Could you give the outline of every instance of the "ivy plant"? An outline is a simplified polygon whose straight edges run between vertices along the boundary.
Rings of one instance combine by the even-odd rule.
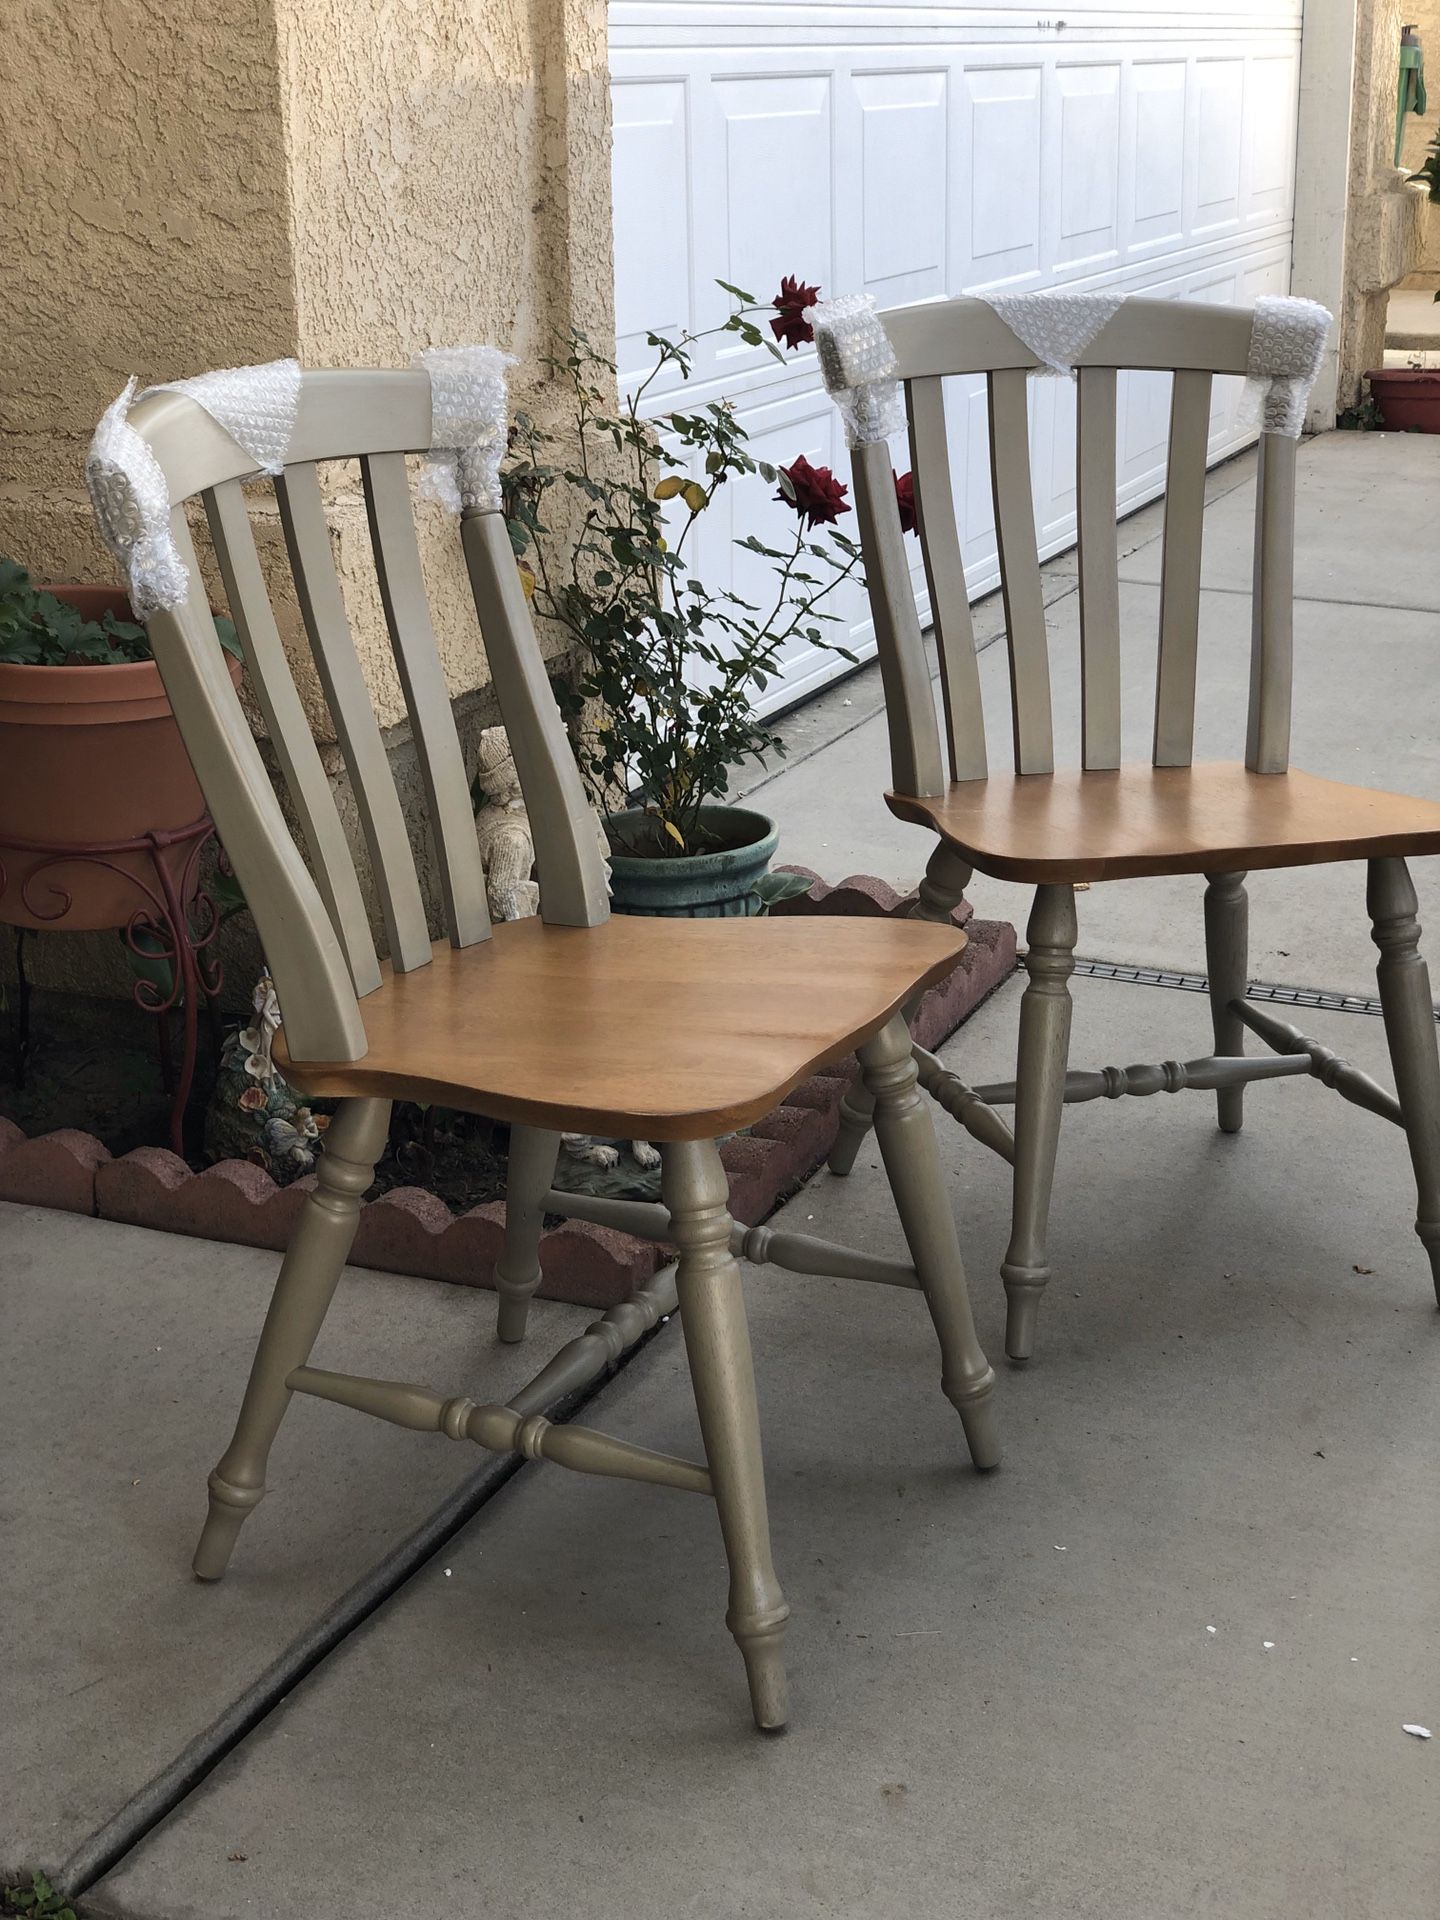
[[[98,620],[86,619],[78,610],[49,592],[33,586],[27,569],[12,559],[0,557],[0,663],[43,666],[106,665],[144,661],[152,658],[145,627],[107,612]],[[222,646],[238,658],[240,651],[232,622],[220,616],[215,622]]]
[[[1409,175],[1409,181],[1424,181],[1429,199],[1433,202],[1440,202],[1440,131],[1437,131],[1427,146],[1425,159],[1420,169]],[[1440,301],[1440,289],[1436,289],[1436,298]]]
[[[66,1897],[56,1891],[46,1877],[37,1870],[32,1872],[29,1887],[8,1886],[3,1889],[3,1905],[0,1911],[8,1915],[27,1916],[27,1920],[76,1920],[76,1914]]]

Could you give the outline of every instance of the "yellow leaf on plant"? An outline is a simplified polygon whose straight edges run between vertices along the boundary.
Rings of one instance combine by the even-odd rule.
[[[686,503],[692,513],[699,513],[707,503],[707,495],[705,489],[697,482],[691,481],[683,488],[683,496]]]
[[[516,562],[524,597],[528,601],[533,600],[536,589],[536,577],[534,571],[524,560]]]
[[[673,822],[667,820],[662,823],[667,834],[683,849],[686,843],[683,834]]]
[[[663,501],[679,495],[686,484],[682,476],[672,474],[659,481],[654,490],[654,498]]]

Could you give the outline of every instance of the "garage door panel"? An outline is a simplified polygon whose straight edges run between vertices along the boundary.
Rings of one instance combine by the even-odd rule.
[[[832,78],[829,74],[788,72],[743,79],[721,78],[714,82],[714,94],[724,127],[724,172],[711,218],[719,218],[723,207],[726,248],[720,276],[765,298],[778,286],[781,275],[804,262],[807,278],[833,283],[831,241],[833,206]]]
[[[1131,68],[1128,157],[1132,187],[1128,227],[1128,251],[1132,259],[1183,239],[1185,218],[1185,103],[1188,64],[1182,60],[1136,61]]]
[[[1195,235],[1213,238],[1238,227],[1240,218],[1244,84],[1244,62],[1240,59],[1205,58],[1196,62],[1196,155],[1195,200],[1192,228]]]
[[[1245,215],[1248,224],[1288,218],[1293,196],[1298,60],[1292,53],[1252,57],[1246,74],[1245,111],[1246,186]]]
[[[695,555],[711,588],[730,590],[755,606],[769,610],[776,602],[776,579],[770,562],[735,543],[753,533],[782,552],[792,545],[797,525],[793,508],[774,500],[775,487],[757,474],[729,482],[705,517],[705,544]],[[748,421],[754,457],[777,466],[788,465],[800,454],[817,466],[826,465],[848,474],[848,461],[838,416],[825,395],[811,393],[755,408]],[[782,651],[781,662],[789,688],[834,675],[835,658],[797,635]],[[853,632],[864,626],[868,637],[868,605],[862,588],[849,582],[824,604],[839,616],[834,636],[848,646]],[[853,515],[840,522],[841,530],[853,535]],[[824,578],[818,565],[805,568]],[[813,537],[823,541],[823,529]]]
[[[1059,216],[1049,256],[1058,267],[1083,265],[1094,272],[1115,265],[1119,257],[1119,153],[1121,69],[1119,63],[1059,65],[1054,74],[1055,109],[1059,123],[1050,143],[1053,173],[1047,203]]]
[[[688,270],[691,211],[688,158],[687,87],[683,79],[619,82],[614,87],[613,181],[616,205],[635,209],[635,216],[615,223],[617,364],[623,382],[641,375],[654,360],[644,336],[648,330],[675,335],[691,325],[691,290]]]
[[[887,305],[943,295],[948,285],[948,76],[944,69],[914,72],[855,72],[853,83],[860,118],[861,208],[861,276],[865,289]]]
[[[1049,378],[1031,381],[1030,394],[1032,421],[1032,474],[1035,480],[1037,538],[1040,548],[1053,551],[1073,543],[1076,527],[1076,442],[1077,430],[1075,382]]]
[[[965,71],[966,121],[963,141],[970,181],[964,249],[965,263],[974,279],[996,282],[1038,273],[1041,259],[1041,214],[1040,203],[1044,67],[1036,63],[1023,66],[972,66]]]
[[[614,0],[617,294],[622,370],[631,380],[649,363],[643,330],[719,326],[729,309],[717,278],[770,298],[782,273],[794,273],[832,293],[865,289],[881,303],[1057,285],[1216,299],[1246,299],[1288,287],[1300,0],[1211,0],[1164,6],[1129,0],[1066,9],[1064,28],[1006,0],[978,12],[943,0],[908,0],[903,8],[849,0],[724,5],[722,0]],[[775,358],[726,334],[698,346],[687,405],[726,395],[777,465],[804,451],[848,478],[848,458],[823,395],[812,348]],[[972,592],[997,581],[984,382],[946,382],[957,513]],[[1032,469],[1042,553],[1074,541],[1074,392],[1067,382],[1032,385]],[[1117,463],[1121,508],[1137,506],[1164,487],[1169,378],[1126,374],[1120,379]],[[781,545],[790,516],[757,486],[710,510],[697,558],[709,580],[730,580],[732,527]],[[1211,454],[1220,458],[1254,437],[1235,381],[1215,382]],[[765,705],[776,707],[843,669],[801,646]],[[854,598],[852,644],[863,651],[870,637],[862,596]],[[661,383],[646,404],[674,404]]]

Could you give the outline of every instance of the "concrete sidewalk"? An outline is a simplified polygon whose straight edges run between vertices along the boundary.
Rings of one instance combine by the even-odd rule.
[[[1399,1134],[1308,1083],[1261,1090],[1239,1138],[1219,1135],[1208,1097],[1074,1111],[1056,1193],[1055,1279],[1036,1364],[999,1381],[1008,1458],[985,1480],[969,1471],[922,1305],[910,1294],[756,1271],[749,1282],[777,1560],[791,1603],[792,1731],[777,1743],[750,1730],[740,1663],[723,1625],[725,1568],[708,1502],[528,1468],[444,1555],[353,1638],[96,1891],[95,1911],[140,1920],[228,1920],[298,1911],[371,1920],[449,1911],[484,1919],[955,1920],[1429,1919],[1440,1865],[1439,1748],[1404,1734],[1407,1721],[1440,1728],[1435,1638],[1440,1546],[1434,1515],[1440,1321],[1415,1237],[1408,1164]],[[1088,981],[1078,999],[1076,1057],[1096,1062],[1202,1049],[1209,1015],[1199,995]],[[672,1326],[590,1409],[592,1424],[692,1456],[698,1441],[678,1330]],[[944,1131],[986,1349],[999,1355],[1006,1184],[981,1149]],[[888,1251],[899,1244],[882,1177],[868,1153],[846,1183],[821,1176],[784,1211],[784,1223]],[[1013,1043],[1014,983],[977,1014],[949,1053],[968,1073],[999,1073]],[[1384,1072],[1379,1020],[1318,1014],[1306,1024],[1365,1068]],[[399,1472],[415,1437],[383,1434]],[[243,1594],[258,1576],[242,1557],[233,1576]]]
[[[1439,1331],[1401,1134],[1307,1081],[1252,1089],[1242,1135],[1220,1136],[1207,1096],[1071,1108],[1056,1182],[1051,1285],[1034,1366],[999,1379],[1007,1461],[984,1481],[968,1469],[921,1302],[906,1293],[756,1271],[749,1282],[777,1565],[791,1601],[792,1732],[775,1742],[750,1732],[740,1662],[724,1629],[724,1562],[709,1502],[529,1465],[88,1892],[81,1912],[137,1920],[394,1920],[444,1911],[486,1920],[1052,1920],[1432,1920],[1440,1861],[1440,1748],[1401,1729],[1439,1726]],[[297,1403],[276,1448],[274,1486],[219,1588],[187,1577],[206,1471],[225,1442],[276,1258],[27,1208],[0,1208],[9,1327],[0,1382],[7,1448],[0,1869],[55,1868],[478,1461],[468,1452],[316,1403]],[[1302,448],[1297,758],[1312,768],[1440,796],[1440,557],[1425,532],[1440,481],[1440,441],[1339,434]],[[858,870],[913,884],[928,842],[883,810],[883,744],[871,671],[785,724],[797,761],[753,790],[781,822],[784,853],[836,878]],[[348,1276],[317,1359],[488,1395],[528,1376],[591,1315],[543,1304],[519,1354],[493,1343],[493,1295],[358,1271]],[[1254,972],[1270,980],[1374,990],[1359,868],[1256,882]],[[1244,695],[1214,690],[1241,670],[1250,462],[1211,476],[1201,739],[1229,753]],[[1208,1003],[1198,993],[1077,979],[1074,1064],[1185,1057],[1209,1048]],[[1082,896],[1082,946],[1092,954],[1201,969],[1199,884],[1130,883]],[[940,1121],[983,1341],[998,1361],[1009,1182],[1002,1165]],[[586,1423],[691,1455],[698,1445],[679,1329],[671,1324],[597,1397]],[[883,1251],[900,1243],[872,1150],[845,1182],[820,1175],[783,1210],[786,1225]],[[1153,510],[1125,527],[1133,719],[1142,751],[1158,528]],[[1019,981],[998,993],[945,1050],[967,1080],[1011,1072]],[[1306,1011],[1305,1030],[1388,1082],[1382,1023],[1369,1015]],[[1047,568],[1058,699],[1075,652],[1073,572]],[[1016,890],[981,886],[980,912],[1015,911]],[[1002,692],[1003,647],[983,657],[988,699]],[[1416,873],[1434,925],[1440,873]]]

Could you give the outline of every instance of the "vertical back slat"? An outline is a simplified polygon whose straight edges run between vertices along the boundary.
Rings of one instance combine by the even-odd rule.
[[[1173,383],[1165,503],[1153,761],[1158,766],[1190,765],[1193,752],[1203,519],[1213,375],[1207,371],[1183,370],[1174,373]]]
[[[1049,773],[1054,765],[1048,650],[1035,526],[1028,443],[1027,376],[1023,369],[1006,369],[988,375],[990,453],[1010,665],[1015,768],[1017,773]]]
[[[403,815],[353,640],[331,551],[329,531],[316,469],[312,463],[297,463],[276,480],[276,492],[302,616],[349,775],[371,862],[394,969],[405,972],[429,962],[430,946],[424,907]]]
[[[344,949],[357,996],[368,994],[380,985],[380,974],[361,890],[333,796],[286,658],[261,568],[241,482],[228,480],[203,495],[210,532],[232,617],[244,651],[249,684],[259,706],[298,820],[327,914]]]
[[[361,465],[378,585],[397,668],[405,699],[427,802],[450,944],[462,948],[490,936],[484,877],[462,752],[431,622],[413,516],[405,455],[398,452],[363,457]]]
[[[907,383],[907,405],[917,523],[930,599],[931,617],[936,634],[951,776],[956,781],[985,778],[988,772],[982,702],[972,620],[952,488],[943,383],[939,377],[927,377]]]
[[[1281,435],[1265,434],[1261,437],[1257,485],[1252,612],[1252,634],[1246,765],[1254,773],[1280,773],[1288,769],[1292,699],[1294,514],[1296,442]]]
[[[894,490],[889,444],[874,441],[852,449],[852,484],[882,675],[894,792],[926,798],[944,793],[946,783],[930,677]]]
[[[514,553],[502,513],[491,510],[470,510],[462,519],[462,540],[492,678],[521,785],[536,852],[541,913],[548,923],[588,927],[608,919],[608,881],[598,841],[595,814],[589,803],[544,664],[518,576]]]
[[[367,1041],[350,976],[353,970],[316,883],[287,828],[278,799],[230,677],[207,606],[183,504],[171,512],[171,532],[190,581],[187,598],[177,609],[154,612],[145,624],[174,715],[198,773],[209,810],[249,902],[276,985],[292,1057],[329,1061],[356,1060],[366,1054]]]
[[[1082,765],[1085,770],[1118,769],[1121,756],[1121,727],[1118,556],[1116,525],[1116,416],[1117,374],[1114,368],[1081,368],[1077,381],[1077,523],[1082,679]]]

